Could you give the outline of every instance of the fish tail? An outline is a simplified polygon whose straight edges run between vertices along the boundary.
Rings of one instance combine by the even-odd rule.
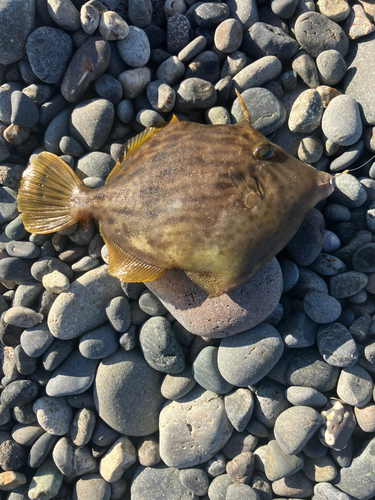
[[[27,231],[38,234],[43,234],[55,232],[71,226],[80,219],[86,217],[77,217],[75,212],[72,208],[72,197],[79,193],[80,188],[84,187],[83,183],[66,163],[54,154],[47,152],[42,152],[37,156],[29,167],[24,171],[17,199],[18,209],[22,221]]]

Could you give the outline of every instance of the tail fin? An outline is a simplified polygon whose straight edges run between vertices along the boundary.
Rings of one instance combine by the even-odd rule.
[[[20,217],[27,231],[38,234],[52,233],[70,226],[76,222],[71,213],[70,207],[72,194],[83,185],[81,181],[67,164],[54,154],[47,152],[41,152],[23,174],[17,200]]]

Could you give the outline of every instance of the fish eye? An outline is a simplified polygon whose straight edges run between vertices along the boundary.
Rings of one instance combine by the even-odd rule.
[[[254,157],[255,157],[262,160],[270,160],[274,159],[276,152],[276,148],[270,143],[265,143],[258,145],[254,150]]]

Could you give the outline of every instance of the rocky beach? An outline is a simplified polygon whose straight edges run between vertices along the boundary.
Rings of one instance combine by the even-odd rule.
[[[213,2],[186,0],[0,0],[0,500],[302,500],[370,500],[375,498],[375,7],[374,0],[230,0]],[[210,125],[231,125],[242,119],[238,91],[250,113],[252,126],[277,145],[314,168],[332,174],[333,193],[310,210],[292,240],[256,274],[233,291],[211,298],[177,268],[148,283],[125,283],[108,273],[109,253],[94,220],[85,220],[52,234],[29,234],[17,211],[17,195],[24,171],[43,150],[58,156],[70,166],[88,189],[102,187],[121,154],[123,144],[148,128],[166,124],[173,118]]]

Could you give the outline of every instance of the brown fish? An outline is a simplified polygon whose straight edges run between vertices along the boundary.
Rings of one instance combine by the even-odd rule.
[[[283,248],[293,236],[307,213],[314,205],[332,193],[331,176],[301,162],[270,141],[251,126],[249,114],[240,96],[243,118],[236,125],[205,125],[189,122],[180,122],[174,117],[166,127],[147,129],[124,145],[121,157],[102,187],[93,190],[85,187],[73,171],[58,157],[48,152],[40,153],[24,173],[18,196],[18,208],[26,230],[37,234],[54,232],[70,226],[77,221],[93,218],[98,220],[101,234],[109,250],[109,273],[126,282],[152,281],[171,268],[180,268],[211,297],[230,291],[248,279]]]

